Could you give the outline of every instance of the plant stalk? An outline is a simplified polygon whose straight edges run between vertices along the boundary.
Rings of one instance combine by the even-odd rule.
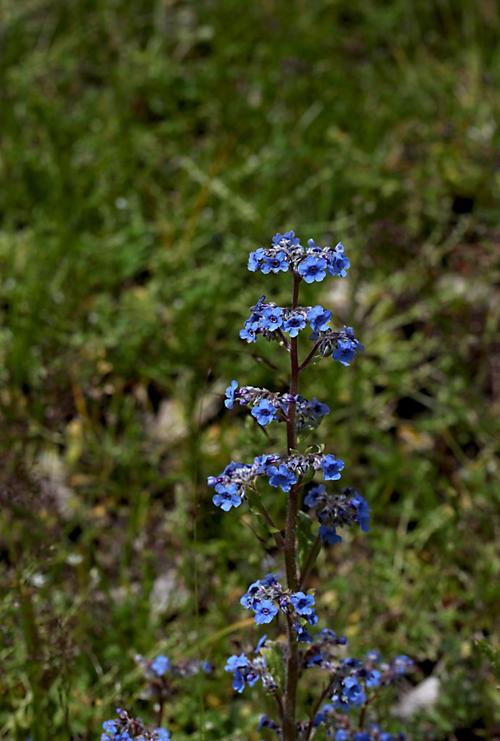
[[[291,617],[287,615],[287,631],[288,651],[286,673],[282,730],[284,741],[296,741],[296,700],[299,669],[298,662],[298,644]],[[298,493],[300,489],[300,480],[291,489],[288,498],[284,550],[287,584],[288,588],[294,591],[298,591],[297,554],[296,537],[298,505]],[[297,394],[300,369],[298,359],[298,342],[296,337],[290,340],[290,385],[289,392],[292,396]],[[295,450],[297,443],[296,412],[296,404],[289,404],[287,427],[287,450],[289,455]],[[296,308],[298,304],[300,280],[295,274],[293,279],[292,308]]]

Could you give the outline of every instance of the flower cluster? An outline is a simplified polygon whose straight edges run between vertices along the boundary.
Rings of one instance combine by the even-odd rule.
[[[239,387],[237,380],[233,380],[225,392],[225,407],[231,410],[236,402],[243,406],[251,407],[251,413],[260,426],[266,426],[274,421],[287,422],[290,406],[295,404],[296,416],[296,422],[299,429],[311,428],[317,426],[322,417],[330,412],[329,407],[315,398],[308,400],[298,394],[294,395],[287,393],[280,394],[271,392],[266,389],[250,386]]]
[[[331,355],[332,359],[339,362],[346,367],[350,365],[357,353],[363,351],[364,347],[355,337],[352,327],[345,326],[340,330],[336,331],[331,329],[321,332],[316,332],[310,337],[317,342],[316,350],[318,355],[325,357]]]
[[[401,733],[394,734],[389,732],[383,731],[378,724],[371,724],[365,729],[360,730],[357,723],[351,721],[348,717],[337,712],[331,704],[325,704],[320,712],[316,717],[315,727],[322,726],[326,726],[326,736],[336,741],[405,741],[405,735]]]
[[[202,672],[207,674],[212,672],[213,668],[208,662],[197,660],[184,660],[174,664],[165,655],[159,655],[149,660],[140,655],[135,655],[135,661],[143,671],[146,681],[146,685],[141,696],[145,699],[163,703],[172,695],[174,688],[175,680],[192,676]]]
[[[345,255],[342,243],[338,243],[335,247],[321,247],[316,244],[313,239],[309,239],[307,247],[303,247],[293,231],[282,234],[278,233],[273,236],[271,246],[267,248],[260,248],[249,254],[248,269],[252,272],[260,271],[264,274],[292,271],[307,283],[320,282],[328,275],[344,277],[350,265],[349,259]]]
[[[267,635],[264,635],[259,641],[251,657],[244,653],[237,655],[233,655],[228,658],[225,666],[225,670],[233,674],[233,688],[236,692],[242,693],[247,684],[250,688],[260,679],[266,692],[273,695],[278,689],[277,683],[268,669],[266,660],[262,650],[266,648]]]
[[[301,591],[293,592],[283,588],[281,584],[272,573],[250,585],[246,593],[241,597],[240,602],[244,608],[253,610],[256,624],[269,624],[280,611],[292,619],[296,633],[300,633],[303,624],[316,625],[318,620],[314,607],[315,601],[314,596]]]
[[[406,656],[398,656],[389,663],[382,662],[378,652],[372,650],[367,653],[364,660],[350,658],[338,659],[336,647],[341,643],[333,631],[321,631],[319,637],[304,655],[304,667],[317,667],[328,670],[331,677],[329,702],[322,707],[314,719],[315,727],[325,725],[328,737],[358,741],[394,741],[405,737],[401,735],[395,736],[381,731],[378,725],[372,725],[366,730],[351,730],[349,718],[346,714],[351,709],[370,704],[374,695],[374,691],[379,692],[379,688],[386,687],[396,682],[399,678],[413,669],[413,662]]]
[[[337,330],[332,329],[329,325],[332,316],[331,312],[320,305],[309,307],[283,308],[272,302],[267,302],[265,296],[261,296],[257,303],[251,309],[250,314],[240,332],[240,337],[250,343],[256,342],[258,334],[269,340],[277,339],[288,348],[289,342],[286,335],[292,338],[297,337],[300,331],[309,326],[312,331],[310,339],[316,342],[315,353],[322,356],[331,355],[332,359],[348,366],[358,352],[363,350],[362,344],[355,338],[353,328],[347,327]]]
[[[350,265],[341,243],[332,248],[319,246],[311,239],[304,248],[293,231],[274,236],[270,247],[257,249],[249,255],[248,269],[266,274],[293,273],[292,308],[281,307],[262,296],[252,308],[240,334],[241,339],[253,344],[261,334],[265,339],[278,341],[290,354],[290,393],[279,393],[251,386],[240,386],[234,379],[225,391],[225,407],[231,410],[235,404],[247,407],[258,424],[264,427],[275,421],[287,423],[287,455],[263,454],[247,464],[231,461],[220,475],[208,477],[208,485],[214,489],[213,503],[225,511],[239,506],[245,497],[257,493],[257,481],[263,477],[268,485],[288,493],[285,525],[282,531],[265,511],[267,521],[277,533],[276,544],[284,551],[289,585],[284,587],[274,574],[269,574],[250,585],[240,601],[242,606],[252,611],[257,625],[267,625],[284,614],[288,628],[286,643],[278,639],[274,644],[280,651],[267,650],[265,635],[252,654],[242,653],[228,657],[225,669],[233,675],[233,689],[239,693],[261,681],[265,689],[276,697],[280,722],[263,715],[259,727],[276,733],[278,738],[310,739],[320,726],[322,736],[340,741],[397,741],[374,724],[364,728],[366,711],[382,687],[390,684],[411,668],[411,661],[403,655],[388,664],[382,662],[378,653],[371,650],[363,660],[345,657],[346,638],[329,629],[318,630],[314,596],[303,586],[319,552],[319,542],[330,544],[339,542],[338,527],[356,524],[363,532],[368,532],[370,515],[368,504],[358,491],[346,487],[337,494],[330,494],[323,484],[312,483],[315,472],[321,471],[324,482],[340,480],[345,463],[319,447],[310,447],[303,453],[297,451],[299,430],[316,426],[329,409],[315,398],[309,401],[298,394],[300,374],[316,357],[328,357],[348,367],[357,353],[364,349],[349,326],[336,329],[331,326],[332,313],[321,305],[299,306],[300,284],[322,282],[328,275],[344,277]],[[295,713],[298,678],[313,668],[327,673],[327,685],[307,720],[298,720]],[[319,536],[304,555],[302,565],[298,568],[297,497],[305,489],[304,505],[319,521]],[[297,339],[304,330],[314,344],[304,359]],[[359,709],[356,729],[349,719],[349,709]],[[290,564],[294,566],[295,576],[290,575]],[[270,668],[279,680],[273,679]]]
[[[332,331],[329,325],[332,316],[331,312],[319,305],[312,307],[299,307],[292,309],[279,307],[273,302],[267,302],[265,296],[261,296],[256,304],[251,308],[249,316],[240,332],[240,337],[250,343],[255,342],[258,334],[262,334],[268,339],[273,339],[273,333],[278,332],[279,339],[286,341],[285,334],[292,338],[298,336],[299,332],[308,326],[314,333],[328,330]]]
[[[102,726],[104,731],[101,735],[101,741],[170,741],[171,737],[169,732],[163,728],[148,729],[141,720],[132,718],[124,709],[116,708],[117,719],[105,721]]]
[[[257,478],[266,476],[270,486],[288,492],[308,471],[321,469],[324,480],[339,480],[345,463],[331,454],[308,453],[303,455],[282,456],[273,454],[264,455],[256,457],[251,465],[235,462],[229,463],[220,475],[208,477],[208,485],[214,488],[216,493],[213,497],[214,504],[225,511],[240,505],[247,489],[254,488]]]
[[[154,680],[164,679],[168,676],[172,678],[177,677],[187,677],[192,676],[200,672],[207,673],[211,673],[213,668],[209,662],[197,660],[187,660],[174,664],[165,655],[159,655],[150,660],[146,659],[140,655],[136,655],[135,659],[137,663],[142,669],[147,679]]]
[[[345,525],[357,524],[363,532],[368,532],[369,526],[370,512],[368,503],[356,489],[350,488],[345,488],[338,494],[328,493],[324,485],[316,485],[309,490],[304,499],[304,505],[314,511],[320,524],[319,534],[323,543],[331,545],[341,542],[342,538],[336,531],[337,527]]]
[[[324,628],[319,631],[314,640],[309,641],[310,646],[303,655],[303,665],[305,669],[315,667],[320,667],[334,671],[338,663],[338,647],[347,645],[347,638],[342,635],[338,635],[332,630],[328,628]]]
[[[321,629],[303,656],[303,668],[320,668],[327,671],[337,681],[332,687],[331,699],[335,702],[337,708],[345,708],[351,705],[358,705],[365,702],[367,691],[375,687],[391,685],[404,675],[413,670],[414,662],[405,655],[396,656],[391,662],[383,662],[379,652],[374,650],[369,651],[363,660],[352,658],[339,658],[339,646],[347,646],[347,640],[345,636],[339,636],[331,629]]]

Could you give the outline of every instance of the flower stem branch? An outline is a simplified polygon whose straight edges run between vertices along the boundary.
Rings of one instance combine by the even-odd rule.
[[[320,343],[318,341],[313,347],[309,354],[306,357],[299,367],[299,371],[303,370],[307,367],[314,357],[319,347]]]
[[[374,702],[380,695],[380,692],[375,692],[370,699],[367,700],[363,705],[360,712],[359,721],[359,728],[361,731],[364,727],[365,717],[368,706]]]
[[[299,589],[302,590],[309,575],[311,570],[315,563],[321,549],[321,540],[318,534],[310,549],[305,561],[300,578],[299,583]]]
[[[326,698],[330,695],[332,691],[336,681],[336,677],[333,677],[330,681],[326,686],[323,691],[318,698],[312,709],[308,726],[306,730],[305,737],[305,741],[309,741],[313,730],[315,717],[319,709]]]

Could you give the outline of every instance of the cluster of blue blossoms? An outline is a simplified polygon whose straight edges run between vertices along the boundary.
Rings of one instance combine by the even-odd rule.
[[[340,658],[339,653],[347,644],[347,639],[328,629],[321,629],[309,647],[301,653],[301,670],[316,669],[327,671],[330,678],[330,690],[328,698],[313,719],[314,727],[324,727],[328,738],[351,741],[398,741],[405,738],[402,734],[395,735],[382,731],[378,725],[372,724],[365,730],[360,730],[357,717],[355,727],[351,729],[350,711],[370,704],[375,694],[384,688],[394,684],[414,668],[413,662],[406,656],[398,656],[390,662],[382,662],[379,652],[373,650],[368,652],[363,660],[348,657]],[[278,736],[282,734],[277,723],[263,715],[259,726],[274,731]],[[298,738],[302,738],[308,727],[308,723],[297,723]]]
[[[405,741],[405,737],[403,733],[394,734],[385,732],[376,724],[372,724],[365,730],[360,730],[356,727],[352,728],[349,718],[341,719],[334,716],[331,723],[326,729],[326,737],[335,741]],[[267,716],[260,717],[259,728],[273,730],[280,739],[282,735],[278,724]],[[308,722],[297,723],[297,734],[299,739],[308,738],[309,729]]]
[[[342,541],[341,536],[337,534],[336,528],[345,525],[357,524],[364,533],[368,532],[370,519],[370,511],[368,503],[357,490],[349,487],[344,488],[340,494],[328,493],[324,485],[318,485],[309,489],[304,499],[305,506],[314,511],[320,524],[319,535],[323,543],[333,545]]]
[[[299,675],[312,670],[327,672],[328,682],[323,696],[324,702],[309,720],[296,723],[297,739],[310,739],[314,727],[336,741],[397,741],[405,737],[384,732],[374,723],[363,729],[365,711],[382,688],[390,685],[413,667],[407,656],[400,656],[389,663],[382,662],[377,652],[370,651],[363,660],[345,657],[346,638],[329,629],[318,630],[314,596],[307,592],[284,588],[275,575],[269,574],[250,585],[240,601],[242,606],[253,611],[256,625],[266,625],[284,615],[290,628],[288,640],[295,632]],[[208,477],[208,485],[214,489],[213,502],[225,512],[239,506],[246,495],[256,491],[259,478],[264,478],[270,486],[297,495],[305,491],[303,505],[315,515],[319,523],[319,539],[326,545],[341,542],[337,529],[343,526],[356,525],[364,532],[368,532],[370,516],[368,503],[356,489],[345,488],[336,494],[328,492],[326,486],[311,481],[316,471],[321,471],[324,482],[336,481],[341,478],[344,462],[332,454],[324,454],[320,448],[310,448],[303,455],[292,449],[288,455],[266,454],[258,456],[249,464],[231,461],[220,475]],[[346,367],[363,348],[351,327],[331,328],[332,313],[321,305],[281,307],[261,296],[251,310],[239,337],[251,344],[261,335],[268,340],[277,340],[286,351],[296,353],[299,334],[306,329],[314,345],[302,363],[291,361],[297,376],[316,356],[330,357]],[[300,281],[310,284],[323,281],[327,275],[345,277],[349,264],[341,242],[334,247],[320,247],[311,239],[304,248],[293,231],[273,236],[271,247],[257,249],[249,255],[248,270],[265,274],[288,272],[294,273],[294,304],[297,303],[297,288]],[[271,392],[266,389],[240,385],[234,379],[225,391],[225,407],[231,410],[236,403],[247,407],[259,425],[265,427],[272,422],[292,422],[296,430],[315,427],[330,408],[316,399],[309,401],[297,394]],[[289,688],[284,687],[280,663],[290,656],[290,645],[280,640],[268,641],[264,635],[253,652],[230,655],[224,669],[233,675],[233,689],[239,693],[260,681],[267,693],[277,695],[280,708]],[[281,724],[263,715],[259,726],[282,737]],[[349,710],[358,709],[356,726],[350,721]],[[309,559],[316,551],[314,545],[305,563],[309,567]]]
[[[146,681],[146,686],[142,694],[143,698],[155,702],[165,703],[174,692],[175,681],[180,678],[190,677],[201,672],[207,674],[213,672],[213,667],[207,661],[193,660],[185,660],[174,664],[167,656],[161,654],[151,659],[147,659],[140,655],[135,655],[135,660],[142,670]]]
[[[405,738],[402,734],[395,735],[381,731],[379,726],[372,724],[365,730],[359,730],[358,722],[352,731],[349,712],[371,704],[374,694],[394,684],[414,668],[413,662],[407,656],[401,655],[388,662],[383,662],[378,651],[370,650],[362,660],[349,657],[343,658],[339,655],[347,644],[347,639],[329,629],[321,629],[309,643],[308,647],[300,651],[300,670],[319,669],[329,673],[329,697],[313,718],[314,727],[324,727],[328,738],[356,741],[397,741]],[[282,652],[285,648],[277,641],[270,641],[263,635],[253,652],[229,656],[224,670],[233,674],[233,689],[241,694],[246,686],[253,687],[260,679],[266,692],[271,695],[279,691],[279,681],[273,677],[266,659],[266,653],[272,654],[276,647]],[[268,575],[251,586],[242,600],[246,607],[255,599],[255,595],[260,595],[261,602],[265,602],[265,590],[277,584],[274,575]],[[273,731],[280,737],[281,733],[279,724],[263,715],[259,726]],[[306,737],[308,723],[297,723],[298,738]],[[308,603],[308,595],[301,595],[297,601],[303,602],[305,610],[313,606]],[[264,622],[269,622],[266,615]]]
[[[350,728],[349,710],[369,705],[375,692],[379,693],[380,689],[391,685],[413,670],[413,662],[406,655],[398,656],[389,663],[381,662],[379,652],[370,650],[364,661],[351,658],[343,659],[334,670],[335,681],[334,690],[329,701],[323,705],[313,721],[316,727],[325,726],[328,737],[344,741],[394,741],[405,739],[404,734],[393,734],[382,731],[377,724],[372,724],[365,730],[354,730]]]
[[[274,421],[284,422],[288,420],[290,405],[295,405],[296,422],[299,429],[311,428],[316,427],[322,418],[331,411],[329,407],[315,398],[308,400],[298,394],[294,395],[287,393],[280,394],[271,392],[266,389],[250,386],[239,387],[237,380],[233,380],[225,392],[225,407],[231,410],[235,403],[251,407],[251,414],[260,426],[266,426]]]
[[[355,727],[351,727],[349,719],[339,720],[335,713],[331,714],[328,710],[324,712],[325,719],[328,723],[326,730],[326,735],[334,741],[405,741],[405,735],[401,733],[394,734],[389,732],[383,731],[378,724],[370,724],[367,729],[360,730]]]
[[[276,233],[272,239],[271,246],[267,248],[260,248],[249,254],[248,269],[252,272],[260,271],[264,274],[292,271],[307,283],[321,282],[328,274],[332,276],[345,277],[350,264],[349,260],[344,254],[344,249],[341,242],[332,248],[328,246],[322,247],[318,246],[312,238],[308,240],[307,247],[303,247],[293,231],[289,231],[284,234]]]
[[[331,454],[309,453],[302,455],[283,456],[271,454],[266,454],[255,458],[252,464],[246,464],[235,462],[229,463],[221,474],[208,477],[208,485],[214,488],[216,493],[213,497],[214,504],[225,511],[240,505],[247,489],[254,489],[256,481],[259,477],[266,477],[270,486],[288,492],[299,480],[303,476],[311,470],[321,470],[325,481],[339,480],[345,463]]]
[[[201,672],[206,673],[210,673],[214,670],[212,666],[208,661],[192,660],[186,660],[173,664],[169,658],[163,655],[158,655],[153,659],[149,660],[140,655],[136,655],[135,659],[137,663],[142,669],[146,678],[152,681],[164,680],[178,677],[182,678],[192,676]]]
[[[256,624],[269,624],[280,611],[292,618],[296,632],[300,634],[303,622],[314,626],[319,621],[314,608],[315,601],[314,596],[300,591],[292,592],[283,588],[281,584],[273,574],[269,574],[261,579],[251,584],[240,600],[241,605],[247,609],[253,610]]]
[[[272,302],[267,302],[263,295],[251,309],[249,316],[240,332],[240,337],[250,343],[255,342],[258,335],[263,335],[267,340],[276,339],[282,342],[288,347],[289,343],[286,335],[292,338],[297,337],[300,331],[309,326],[312,332],[309,338],[317,344],[315,352],[319,355],[324,356],[331,355],[332,359],[337,361],[346,366],[350,365],[355,355],[364,348],[355,337],[352,327],[344,327],[338,331],[328,327],[332,316],[331,312],[320,305],[312,307],[298,307],[293,309],[283,308]]]
[[[148,729],[141,720],[133,718],[124,710],[117,708],[117,719],[105,721],[102,726],[104,733],[101,734],[101,741],[171,741],[170,733],[165,728],[160,728]]]
[[[233,674],[233,689],[237,692],[241,694],[246,686],[253,687],[256,682],[261,680],[263,687],[268,694],[275,694],[279,686],[268,669],[267,662],[265,657],[264,650],[266,647],[267,637],[265,634],[259,641],[251,656],[244,653],[237,655],[233,655],[228,658],[224,670]]]

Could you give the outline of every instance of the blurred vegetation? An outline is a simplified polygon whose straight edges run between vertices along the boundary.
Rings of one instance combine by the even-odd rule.
[[[244,347],[236,335],[249,307],[262,292],[286,302],[286,280],[247,274],[246,253],[279,230],[294,228],[304,237],[343,241],[352,264],[349,280],[306,289],[305,300],[330,304],[341,322],[352,324],[367,349],[350,370],[326,361],[309,371],[303,391],[327,401],[334,411],[317,434],[347,462],[345,483],[358,485],[373,506],[373,530],[323,554],[315,581],[324,623],[349,635],[353,654],[371,647],[414,656],[420,669],[414,682],[432,674],[442,681],[439,701],[408,724],[414,739],[494,739],[498,657],[494,634],[499,592],[497,449],[500,376],[498,329],[499,76],[498,7],[493,1],[266,0],[262,2],[153,0],[3,0],[1,14],[0,230],[1,580],[4,597],[0,611],[0,738],[8,740],[98,739],[100,724],[119,704],[153,720],[133,655],[207,658],[219,668],[214,677],[180,683],[165,716],[175,739],[257,739],[256,722],[266,703],[255,692],[234,699],[222,661],[228,653],[256,638],[237,601],[241,592],[275,557],[270,541],[259,551],[251,534],[249,511],[215,512],[204,480],[232,458],[243,459],[274,446],[242,416],[223,414],[220,395],[230,379],[278,387],[285,383],[285,366],[272,347]]]

